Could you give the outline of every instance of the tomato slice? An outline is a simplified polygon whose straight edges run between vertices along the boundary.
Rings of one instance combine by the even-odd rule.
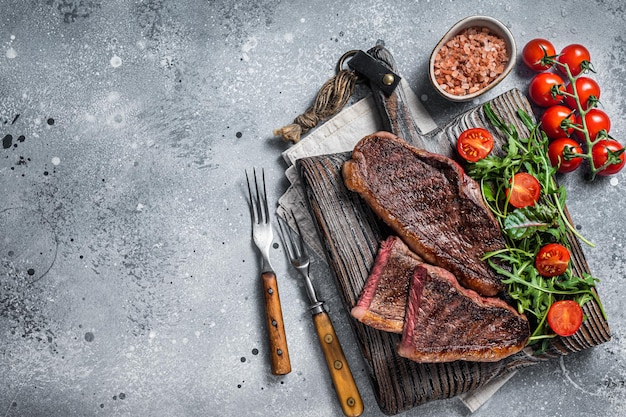
[[[470,128],[461,133],[457,141],[457,150],[461,157],[470,162],[475,162],[486,157],[490,153],[494,146],[494,141],[493,137],[489,131],[483,128]]]
[[[525,172],[521,172],[514,175],[510,182],[511,187],[506,190],[506,195],[509,200],[510,204],[517,208],[521,208],[534,205],[539,200],[541,189],[539,182],[534,176]]]
[[[550,307],[547,314],[547,321],[550,327],[557,335],[566,337],[575,334],[582,325],[583,317],[583,312],[581,307],[576,301],[570,300],[561,300],[553,303]]]
[[[540,248],[540,249],[535,258],[535,265],[541,276],[548,277],[554,277],[562,274],[568,269],[570,258],[570,251],[564,246],[557,243],[550,243]]]

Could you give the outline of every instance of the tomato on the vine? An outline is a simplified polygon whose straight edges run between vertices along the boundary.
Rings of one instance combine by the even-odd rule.
[[[582,149],[578,142],[570,138],[562,137],[551,142],[548,147],[548,156],[553,167],[558,167],[557,173],[567,173],[576,170],[581,164],[583,160],[581,156],[573,156],[576,154],[583,154]]]
[[[557,335],[565,337],[571,336],[577,332],[581,326],[584,318],[583,310],[577,302],[573,300],[561,300],[553,303],[549,308],[546,319],[550,327]]]
[[[475,162],[486,157],[490,153],[494,146],[494,141],[493,137],[489,131],[483,128],[470,128],[461,133],[457,141],[457,150],[461,157],[470,162]]]
[[[597,169],[608,163],[608,165],[597,172],[597,175],[606,176],[614,174],[620,171],[626,163],[624,152],[624,148],[618,141],[611,139],[601,139],[603,140],[596,141],[591,150],[593,166]]]
[[[539,182],[533,175],[525,172],[519,172],[513,176],[510,181],[510,188],[506,188],[506,196],[509,200],[510,204],[517,208],[521,208],[534,205],[539,200],[541,189]]]
[[[529,98],[537,105],[543,107],[547,107],[558,104],[563,100],[563,96],[560,93],[565,90],[563,79],[558,74],[549,72],[543,72],[534,76],[529,85]],[[557,94],[553,95],[554,90]]]
[[[590,53],[583,45],[577,44],[572,44],[563,48],[557,58],[557,62],[563,64],[567,64],[572,75],[576,76],[589,67],[590,59]],[[567,73],[564,66],[556,65],[563,74]]]
[[[546,109],[541,117],[541,127],[542,129],[550,139],[555,139],[568,136],[572,133],[574,129],[572,125],[575,123],[575,117],[571,109],[563,105],[554,105]]]
[[[568,268],[571,256],[569,250],[564,246],[558,243],[550,243],[541,247],[535,258],[535,266],[541,276],[548,277],[554,277],[563,274]]]
[[[604,131],[606,135],[610,132],[611,122],[609,116],[603,111],[597,108],[593,108],[586,113],[584,118],[586,127],[588,131],[590,140],[595,141],[601,131]],[[583,132],[577,130],[575,133],[579,140],[583,142],[585,141],[585,136]],[[582,127],[582,119],[579,114],[576,117],[576,124]]]
[[[554,58],[556,54],[555,48],[551,42],[545,39],[537,38],[528,42],[524,47],[522,51],[522,61],[532,70],[538,72],[544,71],[552,67],[553,63],[545,61],[546,58]]]
[[[576,91],[583,110],[593,107],[600,97],[600,87],[596,81],[588,77],[580,77],[575,80]],[[565,102],[571,109],[577,110],[575,98],[571,96],[565,96]],[[570,94],[574,95],[572,83],[569,83],[566,88],[565,91]]]

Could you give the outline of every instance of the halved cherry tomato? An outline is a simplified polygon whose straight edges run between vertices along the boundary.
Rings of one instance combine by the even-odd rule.
[[[552,63],[545,62],[544,58],[553,57],[556,55],[555,48],[551,42],[545,39],[537,38],[528,42],[524,47],[522,51],[522,59],[526,66],[534,71],[539,72],[544,71],[552,67]]]
[[[626,163],[624,148],[620,143],[612,139],[604,139],[596,142],[592,148],[592,160],[595,168],[599,168],[612,160],[613,162],[597,173],[597,175],[606,176],[614,174],[620,171]]]
[[[557,335],[565,337],[575,334],[582,325],[584,315],[581,307],[575,300],[561,300],[553,303],[550,307],[547,314],[547,321],[549,326]]]
[[[517,208],[521,208],[534,205],[539,199],[541,190],[541,186],[536,178],[530,174],[525,172],[521,172],[514,175],[510,181],[511,187],[506,189],[506,195],[509,200],[510,204]]]
[[[591,78],[585,77],[579,77],[575,82],[577,93],[583,110],[587,110],[587,109],[595,106],[595,102],[599,100],[601,91],[597,82]],[[571,109],[577,110],[577,105],[574,97],[566,96],[565,98],[565,102]],[[566,86],[565,91],[570,94],[573,94],[573,87],[571,83]],[[593,100],[589,100],[593,97]]]
[[[589,66],[590,60],[590,53],[583,45],[577,44],[572,44],[563,48],[558,57],[557,56],[557,61],[562,64],[567,64],[572,75],[576,76]],[[565,68],[557,64],[557,68],[564,74],[566,74]]]
[[[548,156],[553,167],[558,167],[558,173],[567,173],[576,170],[581,164],[583,160],[582,157],[573,157],[572,154],[583,154],[582,149],[578,142],[570,138],[563,137],[555,140],[550,143],[548,149]]]
[[[570,259],[570,251],[564,246],[557,243],[552,243],[542,246],[535,258],[535,266],[541,276],[548,277],[554,277],[562,274],[567,270]]]
[[[494,145],[494,141],[493,137],[489,131],[483,128],[470,128],[461,133],[457,141],[457,150],[461,157],[470,162],[475,162],[486,157],[491,151]]]
[[[575,117],[571,109],[562,105],[556,105],[547,108],[541,117],[541,127],[542,129],[550,139],[555,139],[568,136],[573,132],[574,128],[570,126],[565,129],[561,127],[562,123],[567,119],[571,124],[575,124]]]
[[[528,92],[531,101],[535,104],[542,107],[548,107],[558,104],[563,100],[563,96],[560,94],[553,95],[553,89],[557,89],[557,93],[565,90],[564,81],[558,74],[549,72],[543,72],[534,76],[530,82]]]
[[[584,118],[591,142],[597,139],[599,133],[604,130],[607,135],[610,131],[611,123],[609,116],[603,111],[597,108],[593,108],[586,113]],[[577,130],[575,133],[577,137],[582,143],[586,140],[583,132]],[[582,119],[579,114],[576,118],[576,124],[582,126]]]

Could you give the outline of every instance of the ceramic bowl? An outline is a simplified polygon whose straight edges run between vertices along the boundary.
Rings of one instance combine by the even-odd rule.
[[[429,77],[432,84],[439,94],[452,101],[459,102],[470,101],[480,96],[488,91],[501,82],[511,71],[515,65],[516,61],[517,53],[515,41],[513,36],[509,29],[502,23],[496,19],[488,16],[471,16],[461,20],[451,27],[438,43],[431,54],[429,66]],[[471,27],[487,27],[491,33],[503,39],[509,56],[509,60],[503,72],[489,84],[481,89],[473,93],[464,95],[455,95],[446,91],[437,83],[434,71],[434,64],[435,58],[440,49],[452,38],[464,30]]]

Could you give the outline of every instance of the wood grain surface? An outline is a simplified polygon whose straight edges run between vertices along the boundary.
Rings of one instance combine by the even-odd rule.
[[[312,316],[318,337],[337,396],[344,415],[352,417],[357,417],[361,415],[364,409],[363,402],[349,365],[344,353],[339,339],[336,333],[330,317],[327,312],[323,311]]]
[[[378,404],[383,413],[393,415],[429,401],[448,398],[473,390],[508,372],[598,345],[610,340],[610,331],[598,305],[592,301],[583,306],[587,317],[581,329],[572,337],[555,339],[546,353],[535,356],[530,348],[496,363],[484,363],[460,361],[451,363],[421,364],[399,357],[395,351],[401,335],[378,331],[351,319],[351,324],[366,363]],[[299,159],[297,166],[303,181],[310,209],[343,302],[348,311],[355,305],[373,264],[380,241],[388,235],[388,230],[358,196],[345,188],[341,175],[341,165],[350,158],[350,152]],[[407,111],[400,95],[395,93],[388,97],[379,96],[383,117],[388,117],[390,130],[402,137],[410,143],[428,150],[451,156],[459,133],[470,127],[484,127],[490,130],[498,142],[495,151],[500,152],[503,138],[491,127],[486,118],[481,105],[461,115],[445,126],[426,136],[422,135],[406,122]],[[520,108],[533,115],[532,110],[524,95],[517,90],[511,90],[491,101],[492,108],[508,123],[514,124],[522,136],[529,133],[515,113]],[[579,242],[574,236],[570,236],[572,251],[572,262],[575,273],[590,272]]]
[[[283,317],[278,288],[277,278],[274,272],[263,272],[262,277],[266,316],[266,322],[270,347],[270,352],[271,372],[275,375],[285,375],[291,372],[291,365],[284,325]]]

